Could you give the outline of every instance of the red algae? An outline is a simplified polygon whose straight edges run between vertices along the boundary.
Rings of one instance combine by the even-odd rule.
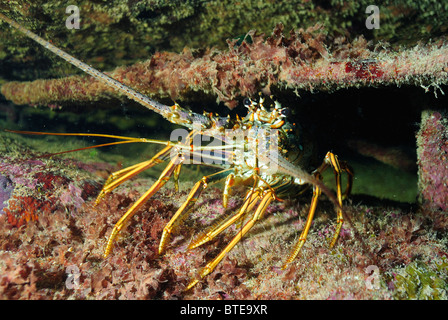
[[[410,298],[415,295],[405,293],[411,265],[423,265],[429,278],[436,278],[435,286],[417,288],[430,298],[447,297],[448,269],[446,248],[448,224],[447,212],[448,150],[448,121],[446,112],[424,111],[418,138],[419,185],[423,207],[376,201],[373,205],[363,205],[363,197],[354,197],[345,202],[344,209],[353,222],[345,225],[334,249],[328,246],[335,230],[336,218],[331,204],[323,198],[319,203],[309,236],[298,258],[285,269],[280,269],[302,230],[310,206],[311,190],[298,197],[270,205],[263,219],[223,260],[212,273],[191,290],[184,292],[185,287],[201,268],[224,248],[241,226],[237,224],[203,246],[187,251],[188,245],[197,234],[239,208],[244,194],[237,190],[225,210],[222,206],[222,189],[212,187],[206,190],[188,219],[176,229],[165,255],[158,255],[158,247],[163,228],[186,198],[192,183],[182,182],[178,194],[170,182],[144,205],[129,222],[108,258],[103,258],[104,248],[114,225],[128,209],[155,181],[150,178],[132,179],[104,197],[98,205],[94,205],[102,182],[114,167],[104,163],[83,163],[65,159],[35,160],[29,151],[17,155],[1,154],[0,174],[15,187],[2,198],[9,199],[0,218],[0,299],[317,299],[379,299]],[[421,86],[427,90],[447,84],[448,46],[444,41],[397,49],[374,47],[361,37],[350,42],[344,38],[329,39],[319,27],[285,33],[279,24],[269,38],[249,31],[245,41],[229,40],[227,50],[211,48],[198,51],[187,49],[180,53],[158,52],[149,60],[110,71],[109,75],[142,93],[161,98],[188,100],[194,92],[204,93],[233,108],[241,96],[254,96],[259,90],[268,95],[274,90],[330,91],[345,88],[403,85]],[[95,101],[115,96],[116,92],[90,77],[74,76],[61,79],[41,80],[26,83],[12,82],[2,85],[1,92],[17,104],[46,105],[52,108],[65,102]],[[347,142],[354,150],[399,168],[413,170],[415,164],[402,152],[361,140]],[[374,283],[369,270],[376,270]]]
[[[368,60],[352,62],[347,62],[345,66],[345,71],[348,73],[354,73],[356,78],[360,79],[364,79],[367,81],[373,81],[382,77],[384,73],[380,68],[376,61]]]
[[[42,212],[51,212],[54,208],[54,199],[40,200],[28,196],[24,197],[19,196],[9,201],[9,205],[4,210],[8,218],[8,222],[13,226],[19,227],[30,221],[34,221],[38,219],[38,215]]]

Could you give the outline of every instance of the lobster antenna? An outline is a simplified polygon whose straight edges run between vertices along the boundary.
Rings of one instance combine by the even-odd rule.
[[[137,102],[151,110],[161,115],[173,123],[173,119],[179,119],[175,123],[190,127],[194,121],[198,122],[204,126],[207,127],[210,121],[207,117],[196,114],[192,115],[187,111],[181,108],[177,105],[171,106],[167,106],[149,98],[101,72],[63,51],[11,19],[0,13],[0,19],[4,21],[47,49],[93,77],[99,81],[115,89],[129,98]]]

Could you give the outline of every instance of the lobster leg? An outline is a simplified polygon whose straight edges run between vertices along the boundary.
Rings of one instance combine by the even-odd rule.
[[[179,154],[175,157],[173,157],[167,166],[161,174],[159,178],[151,187],[148,191],[135,202],[115,225],[109,237],[104,254],[104,257],[107,257],[111,251],[113,247],[114,240],[118,235],[120,231],[124,228],[127,222],[147,200],[153,196],[169,179],[173,172],[178,166],[182,164],[183,158],[181,154]]]
[[[112,173],[107,180],[104,185],[95,202],[96,206],[104,196],[120,185],[143,171],[148,169],[166,160],[170,153],[172,146],[167,146],[157,154],[151,159]]]
[[[214,269],[231,249],[239,242],[242,238],[254,225],[263,215],[265,211],[269,205],[275,198],[275,194],[271,190],[267,190],[263,196],[255,212],[252,217],[235,236],[231,241],[221,252],[221,253],[210,262],[200,271],[199,276],[192,280],[187,287],[186,290],[188,290],[198,283],[202,279],[213,271]]]
[[[321,173],[325,171],[330,166],[332,167],[335,174],[337,194],[337,201],[339,205],[337,209],[337,224],[335,233],[330,244],[330,248],[334,246],[338,238],[344,221],[342,209],[342,201],[351,191],[353,179],[353,173],[350,167],[345,162],[339,161],[336,155],[331,152],[328,152],[325,157],[324,161],[320,167],[314,172],[315,178],[321,179]],[[314,186],[313,191],[313,195],[310,208],[306,222],[298,241],[284,265],[283,269],[296,258],[306,240],[314,215],[321,192],[320,188],[318,186]],[[348,176],[347,186],[343,195],[341,185],[341,172],[346,172]]]
[[[200,195],[206,189],[210,183],[214,183],[219,181],[227,177],[229,173],[234,172],[234,169],[226,169],[213,174],[208,176],[204,176],[201,180],[197,182],[188,195],[187,199],[177,211],[165,227],[164,227],[159,246],[159,254],[163,253],[170,236],[173,231],[173,228],[181,222],[186,215],[192,208]]]
[[[259,191],[254,192],[254,189],[251,189],[247,194],[243,205],[237,214],[232,215],[223,221],[214,226],[209,230],[200,234],[196,239],[192,241],[188,248],[188,249],[192,249],[197,247],[213,239],[214,238],[231,225],[244,216],[244,214],[250,212],[258,201]]]

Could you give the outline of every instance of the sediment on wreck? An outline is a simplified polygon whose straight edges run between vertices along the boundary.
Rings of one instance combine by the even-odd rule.
[[[420,129],[417,134],[418,175],[419,179],[418,183],[420,195],[420,200],[424,207],[431,209],[437,209],[448,210],[448,114],[444,111],[425,110],[422,112]]]

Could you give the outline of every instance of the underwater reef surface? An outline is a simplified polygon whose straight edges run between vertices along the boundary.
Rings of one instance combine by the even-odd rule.
[[[269,35],[276,24],[282,22],[287,32],[293,29],[307,29],[317,24],[321,25],[330,38],[347,38],[350,42],[361,35],[375,43],[403,44],[412,47],[421,42],[426,43],[431,39],[436,39],[447,33],[448,7],[445,1],[425,0],[392,0],[382,1],[380,7],[380,28],[366,29],[367,7],[372,4],[370,0],[327,1],[309,0],[276,1],[238,0],[207,1],[199,0],[174,1],[170,0],[152,0],[130,1],[115,0],[103,1],[80,0],[75,3],[79,9],[81,21],[79,29],[67,30],[65,23],[70,14],[66,12],[67,2],[63,0],[17,0],[0,2],[1,12],[66,50],[76,57],[102,70],[108,71],[118,67],[149,59],[154,52],[166,51],[180,53],[186,47],[199,50],[215,47],[221,50],[227,49],[227,39],[242,39],[251,29]],[[79,71],[58,59],[54,59],[32,42],[19,37],[4,24],[0,24],[2,43],[0,50],[0,79],[11,80],[29,80],[40,78],[62,77]]]
[[[322,197],[308,238],[298,258],[285,271],[280,269],[304,226],[312,194],[271,204],[265,217],[204,281],[187,293],[182,290],[197,271],[220,252],[239,226],[201,247],[186,251],[190,239],[224,214],[221,188],[209,188],[197,203],[191,217],[176,233],[166,255],[158,256],[157,250],[162,229],[200,177],[183,171],[179,193],[170,182],[135,215],[107,260],[102,257],[107,238],[115,222],[157,178],[157,174],[135,178],[106,196],[96,207],[93,203],[109,173],[131,164],[137,158],[155,154],[134,148],[123,157],[111,157],[94,150],[78,155],[44,157],[40,154],[75,149],[66,142],[55,143],[51,138],[39,142],[1,131],[0,135],[0,297],[4,299],[447,299],[448,279],[447,229],[448,225],[447,200],[447,79],[448,72],[446,32],[448,6],[438,1],[388,1],[381,9],[381,29],[365,29],[365,8],[370,1],[331,1],[325,6],[319,1],[266,2],[252,1],[110,1],[104,4],[80,0],[82,29],[68,31],[59,23],[66,20],[65,1],[21,1],[0,5],[0,11],[86,62],[104,71],[154,98],[191,106],[196,111],[238,112],[242,96],[252,96],[260,91],[274,94],[284,105],[291,108],[298,124],[307,128],[324,151],[332,150],[355,167],[354,195],[345,202],[345,209],[353,224],[345,223],[336,247],[328,247],[337,220],[331,204]],[[1,23],[0,72],[3,96],[0,101],[0,128],[62,132],[100,132],[154,137],[162,131],[159,119],[148,114],[129,112],[136,107],[120,99],[112,92]],[[236,189],[228,210],[237,210],[244,192]],[[55,108],[27,108],[21,104],[48,105]],[[330,184],[333,178],[330,171],[324,181]],[[5,97],[22,105],[4,101]]]
[[[191,216],[175,232],[166,254],[158,255],[158,245],[163,228],[186,197],[195,180],[181,180],[179,193],[171,182],[142,207],[132,219],[108,258],[102,258],[107,238],[114,224],[128,208],[155,180],[149,177],[136,178],[110,193],[95,207],[94,202],[106,175],[120,167],[96,161],[88,163],[68,157],[43,158],[32,148],[15,143],[13,148],[3,147],[0,162],[0,174],[8,179],[14,188],[8,200],[9,205],[0,216],[0,298],[5,299],[447,299],[448,279],[448,260],[447,243],[448,215],[435,208],[400,205],[396,202],[378,201],[370,202],[355,195],[344,207],[351,220],[351,224],[346,222],[336,246],[330,250],[329,243],[334,231],[336,218],[331,203],[322,197],[311,231],[299,257],[285,270],[280,269],[304,225],[311,197],[310,192],[297,199],[274,203],[269,207],[265,217],[228,255],[205,280],[188,292],[183,291],[195,272],[218,253],[238,229],[238,224],[210,243],[192,250],[186,249],[193,236],[243,203],[237,189],[226,212],[222,206],[222,190],[218,187],[210,187],[199,200]],[[11,146],[11,135],[2,136],[2,146]]]

